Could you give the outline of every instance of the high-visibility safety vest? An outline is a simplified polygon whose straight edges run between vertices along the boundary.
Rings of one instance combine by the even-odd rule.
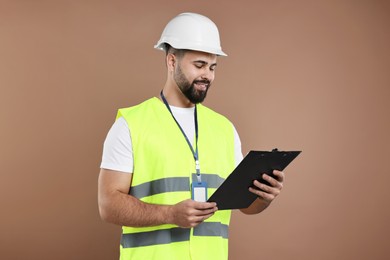
[[[191,198],[191,181],[196,181],[194,157],[182,133],[166,107],[159,99],[155,97],[133,107],[119,109],[117,118],[122,117],[127,121],[131,135],[134,159],[134,168],[130,194],[147,203],[166,205],[172,205]],[[228,259],[228,227],[230,220],[231,210],[216,211],[218,212],[194,228],[183,228],[173,225],[163,225],[139,228],[122,226],[122,233],[120,249],[120,260],[137,259],[147,260],[156,259],[183,260]],[[198,125],[198,147],[202,181],[206,181],[208,185],[207,192],[209,196],[217,189],[235,167],[234,150],[234,131],[231,122],[221,115],[202,105],[197,105]]]

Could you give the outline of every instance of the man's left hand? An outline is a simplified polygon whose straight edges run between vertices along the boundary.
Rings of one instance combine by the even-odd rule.
[[[266,174],[262,174],[262,178],[269,183],[269,185],[265,184],[262,183],[257,180],[254,180],[253,185],[257,188],[253,188],[251,187],[249,188],[250,192],[256,194],[259,198],[265,202],[270,203],[279,195],[283,187],[284,176],[284,172],[275,170],[274,169],[273,174],[277,178],[274,178]]]

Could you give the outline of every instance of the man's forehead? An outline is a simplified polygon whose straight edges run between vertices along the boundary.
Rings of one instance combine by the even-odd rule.
[[[190,51],[186,51],[184,57],[189,59],[193,61],[205,61],[208,63],[216,63],[217,59],[217,55],[209,53],[197,51],[188,50]]]

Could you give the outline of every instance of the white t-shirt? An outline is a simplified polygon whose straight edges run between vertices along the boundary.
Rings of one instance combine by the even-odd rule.
[[[104,143],[101,168],[123,172],[128,173],[133,173],[133,154],[131,136],[127,122],[123,117],[119,117],[114,123],[108,133]],[[183,108],[170,106],[172,112],[193,146],[194,135],[195,135],[194,112],[194,107],[190,108]],[[233,125],[234,133],[234,138],[235,158],[236,166],[240,163],[243,158],[240,139],[236,130]]]

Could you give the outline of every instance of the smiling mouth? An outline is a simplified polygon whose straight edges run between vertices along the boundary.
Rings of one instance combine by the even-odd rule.
[[[209,82],[199,81],[195,82],[194,83],[194,84],[198,90],[202,91],[206,91],[207,90],[209,86]]]

